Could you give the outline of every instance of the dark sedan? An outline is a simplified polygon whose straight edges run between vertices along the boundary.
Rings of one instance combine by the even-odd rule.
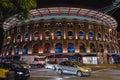
[[[23,80],[24,79],[25,80],[29,78],[30,77],[30,73],[29,69],[24,68],[24,67],[17,63],[9,62],[3,62],[5,63],[0,63],[0,66],[3,66],[1,67],[7,70],[9,70],[9,71],[14,73],[13,76],[14,74],[14,79],[17,80]],[[7,74],[8,78],[10,77],[9,73],[8,76]]]

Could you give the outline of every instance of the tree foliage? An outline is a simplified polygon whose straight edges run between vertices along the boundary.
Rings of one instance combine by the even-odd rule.
[[[34,8],[36,8],[37,5],[36,0],[0,0],[0,20],[3,21],[8,18],[16,14],[21,13],[25,16],[23,17],[29,17],[29,11]]]

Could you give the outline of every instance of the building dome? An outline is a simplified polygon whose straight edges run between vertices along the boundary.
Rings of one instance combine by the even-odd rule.
[[[2,49],[2,55],[5,56],[13,56],[20,55],[18,56],[25,55],[39,55],[44,54],[45,56],[55,54],[53,55],[60,54],[65,54],[70,56],[66,57],[70,60],[81,60],[84,62],[82,63],[92,64],[113,63],[114,61],[111,55],[119,53],[119,49],[117,37],[117,33],[116,29],[117,27],[117,23],[115,19],[108,15],[94,10],[82,8],[72,7],[47,7],[49,8],[44,8],[34,9],[30,11],[32,17],[26,20],[19,20],[15,15],[11,17],[7,20],[4,23],[3,27],[5,31],[4,36],[4,41]],[[81,56],[75,56],[75,54],[79,54]],[[65,56],[61,57],[64,58],[64,57]]]

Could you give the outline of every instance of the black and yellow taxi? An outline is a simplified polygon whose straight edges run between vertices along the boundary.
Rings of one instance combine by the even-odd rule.
[[[4,62],[0,63],[0,79],[10,80],[7,78],[13,78],[13,80],[25,80],[29,78],[30,77],[30,73],[29,69],[25,68],[19,64],[18,63],[8,62]]]
[[[9,74],[9,70],[4,68],[1,64],[0,62],[0,79],[6,79],[7,77],[8,72]]]

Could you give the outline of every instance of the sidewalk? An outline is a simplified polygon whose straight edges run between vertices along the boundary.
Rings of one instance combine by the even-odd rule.
[[[120,69],[120,64],[115,65],[117,64],[105,64],[107,65],[101,64],[103,65],[99,64],[101,65],[87,65],[87,67],[91,68],[93,72],[94,71],[104,69]]]
[[[94,71],[106,69],[111,69],[109,67],[103,66],[105,67],[101,66],[93,66],[89,68],[93,69],[91,70]]]

